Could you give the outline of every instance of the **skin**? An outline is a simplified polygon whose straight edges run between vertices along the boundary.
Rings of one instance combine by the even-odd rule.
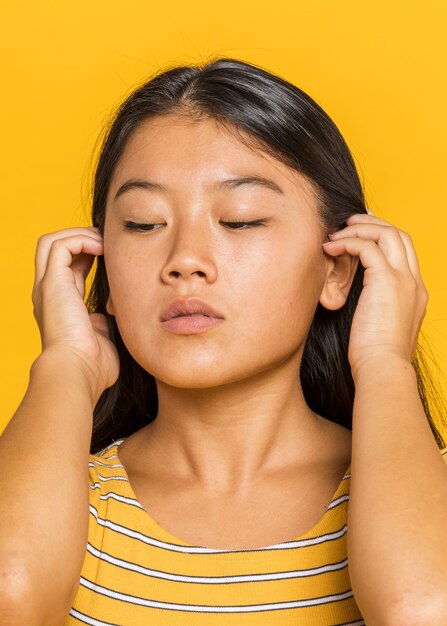
[[[316,526],[349,464],[351,479],[347,542],[351,587],[366,623],[373,625],[444,624],[447,604],[445,571],[447,498],[446,468],[430,429],[420,398],[412,361],[428,298],[410,235],[372,215],[354,215],[346,220],[347,226],[328,240],[318,218],[318,203],[307,180],[263,152],[250,149],[211,121],[193,122],[181,117],[149,121],[130,141],[116,171],[109,194],[103,247],[110,286],[109,313],[114,314],[128,350],[156,379],[159,397],[158,419],[125,441],[119,454],[139,500],[165,530],[193,544],[214,548],[249,549],[295,539]],[[359,260],[365,269],[363,285],[350,330],[348,355],[355,386],[352,433],[310,411],[305,402],[297,377],[304,342],[317,303],[335,311],[345,303]],[[173,336],[159,327],[158,314],[175,296],[200,296],[224,314],[224,324],[201,335]],[[285,190],[281,197],[267,191],[240,189],[218,194],[206,188],[214,180],[248,172],[271,177]],[[169,186],[171,192],[163,197],[136,190],[113,202],[115,191],[130,177],[150,178]],[[267,218],[266,226],[231,232],[221,221],[251,220]],[[148,234],[124,230],[123,219],[164,224]]]
[[[0,624],[59,624],[65,617],[78,587],[87,534],[88,486],[86,472],[93,410],[103,390],[115,382],[119,372],[118,353],[108,337],[107,317],[98,313],[89,315],[84,303],[84,282],[96,255],[104,254],[112,293],[108,306],[131,353],[156,379],[161,407],[156,421],[129,437],[119,454],[143,507],[161,517],[161,525],[197,545],[243,549],[286,541],[314,527],[347,466],[351,465],[347,544],[350,580],[356,601],[368,626],[442,626],[447,612],[447,533],[447,468],[430,429],[420,398],[412,361],[428,298],[410,235],[372,215],[353,215],[329,243],[317,219],[318,207],[310,185],[296,173],[260,151],[251,150],[214,123],[177,118],[153,120],[135,134],[116,170],[109,199],[104,240],[96,228],[72,228],[43,235],[37,244],[33,310],[42,335],[42,353],[32,365],[28,391],[1,438],[2,479]],[[303,344],[317,302],[333,310],[344,304],[359,259],[365,269],[364,282],[350,332],[348,355],[355,386],[352,438],[349,431],[312,413],[305,403],[296,378]],[[160,310],[177,295],[202,297],[225,314],[224,325],[200,335],[171,335],[157,323]],[[285,191],[283,196],[240,188],[224,195],[206,189],[209,182],[241,172],[273,176]],[[164,198],[139,191],[113,201],[114,192],[129,175],[157,179],[171,187]],[[150,234],[122,230],[122,220],[157,221],[163,226]],[[264,227],[232,232],[222,221],[262,218],[269,218]],[[60,467],[66,488],[54,502],[52,467]],[[29,540],[31,527],[39,541]]]
[[[347,253],[336,258],[325,255],[322,245],[326,235],[319,221],[318,204],[312,186],[303,176],[262,151],[249,148],[212,119],[192,120],[180,115],[154,118],[142,125],[130,140],[117,167],[108,194],[104,235],[104,255],[110,289],[107,311],[114,315],[126,346],[136,361],[156,378],[159,406],[156,420],[120,446],[120,458],[135,475],[158,471],[157,480],[181,480],[206,498],[207,491],[246,498],[261,479],[332,459],[339,480],[349,460],[346,454],[351,432],[313,413],[306,405],[297,375],[304,343],[317,303],[334,310],[344,305],[358,261]],[[218,309],[225,316],[224,324],[200,334],[176,335],[159,326],[159,312],[174,298],[196,296]],[[283,195],[264,188],[242,187],[224,191],[210,190],[212,182],[244,174],[257,174],[274,180],[283,190]],[[114,199],[117,189],[130,178],[150,179],[170,188],[166,194],[136,188]],[[123,220],[163,224],[149,233],[123,229]],[[233,231],[221,221],[246,221],[265,218],[266,225]],[[175,469],[166,461],[175,458]],[[126,454],[126,446],[132,446],[132,453]]]

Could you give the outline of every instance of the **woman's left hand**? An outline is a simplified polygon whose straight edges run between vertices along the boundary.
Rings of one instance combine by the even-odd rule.
[[[426,310],[428,294],[421,277],[418,261],[410,236],[389,223],[370,214],[354,214],[346,220],[347,227],[329,236],[331,243],[324,246],[324,251],[330,255],[335,256],[345,253],[358,257],[365,270],[363,285],[353,319],[350,334],[348,356],[354,379],[366,363],[374,362],[376,366],[390,357],[398,357],[411,363],[415,354],[418,336]]]

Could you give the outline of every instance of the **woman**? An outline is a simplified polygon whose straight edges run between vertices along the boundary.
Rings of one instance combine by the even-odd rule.
[[[201,67],[175,67],[158,74],[131,94],[118,110],[104,140],[96,170],[91,227],[64,229],[39,238],[33,302],[42,337],[42,352],[32,365],[28,391],[0,441],[2,478],[2,624],[189,625],[328,624],[444,624],[447,604],[447,469],[447,448],[431,417],[415,347],[428,299],[410,236],[367,212],[359,179],[350,152],[333,122],[309,96],[278,76],[238,59],[216,59]],[[98,264],[86,309],[83,284],[96,256]]]

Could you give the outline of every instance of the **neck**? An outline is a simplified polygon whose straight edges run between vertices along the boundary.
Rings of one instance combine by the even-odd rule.
[[[199,485],[201,489],[226,492],[244,491],[263,475],[267,475],[302,464],[315,462],[323,434],[324,419],[312,412],[305,402],[295,363],[284,363],[278,368],[260,373],[251,378],[213,388],[185,388],[173,387],[157,380],[158,400],[158,413],[156,419],[144,428],[142,456],[150,459],[160,472],[170,473]]]

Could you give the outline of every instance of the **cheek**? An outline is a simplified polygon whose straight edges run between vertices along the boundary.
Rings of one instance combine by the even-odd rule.
[[[138,250],[132,250],[125,240],[118,239],[109,240],[104,249],[104,258],[110,289],[112,293],[116,291],[120,293],[132,292],[136,284],[144,285],[145,281],[150,275],[151,264],[142,255]]]
[[[145,304],[152,287],[150,269],[140,261],[129,254],[129,251],[122,246],[111,245],[104,250],[104,259],[111,298],[113,302],[116,320],[119,325],[133,326],[140,320],[140,316],[146,317]]]
[[[260,259],[260,262],[237,274],[233,281],[237,283],[234,288],[236,308],[244,313],[251,311],[255,314],[252,318],[256,326],[256,331],[261,341],[274,338],[274,341],[296,341],[308,328],[312,320],[323,284],[323,268],[318,251],[294,248],[288,251],[283,250],[273,257]]]

